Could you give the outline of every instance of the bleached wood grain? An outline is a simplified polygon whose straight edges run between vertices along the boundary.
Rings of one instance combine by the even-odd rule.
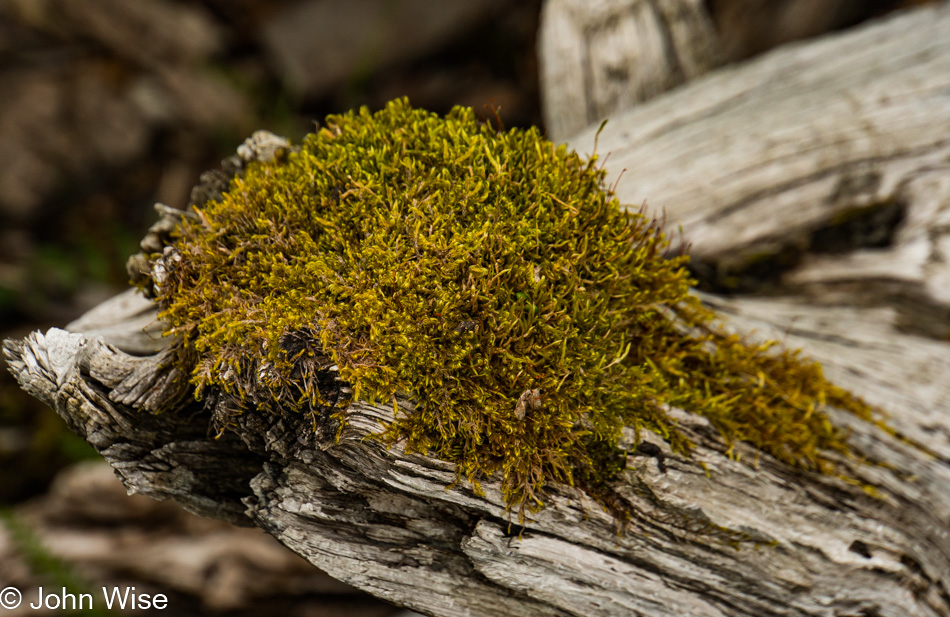
[[[581,153],[599,152],[622,202],[636,206],[646,202],[652,214],[664,213],[671,232],[682,226],[696,262],[716,270],[741,272],[744,267],[774,258],[790,269],[781,284],[818,301],[895,306],[906,328],[941,338],[950,335],[950,118],[950,10],[944,3],[905,13],[848,32],[782,48],[751,62],[721,69],[612,118],[598,140],[593,125],[569,141]],[[848,233],[857,250],[828,255],[822,238],[855,218],[865,221]],[[889,231],[895,235],[888,247],[878,236]]]

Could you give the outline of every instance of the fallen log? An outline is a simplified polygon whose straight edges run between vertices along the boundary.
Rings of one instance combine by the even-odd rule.
[[[568,142],[581,153],[599,152],[606,160],[609,181],[624,204],[648,203],[653,214],[663,213],[671,233],[682,227],[695,268],[720,291],[757,291],[766,283],[819,302],[846,302],[870,306],[888,304],[900,313],[903,327],[939,338],[949,336],[950,276],[946,205],[950,196],[950,143],[941,128],[950,122],[946,93],[950,83],[950,10],[943,4],[908,12],[841,34],[782,48],[748,63],[728,67],[612,117],[597,139],[597,126],[589,127]]]
[[[109,461],[129,490],[160,499],[173,498],[191,512],[261,528],[332,576],[385,599],[431,615],[949,615],[950,611],[950,369],[945,341],[907,331],[899,305],[854,301],[858,294],[837,294],[833,307],[819,293],[791,286],[786,294],[765,298],[703,296],[738,331],[777,339],[820,360],[831,378],[887,411],[894,434],[830,408],[830,420],[851,430],[850,443],[877,465],[838,457],[843,476],[804,473],[740,443],[730,459],[716,430],[701,417],[684,410],[670,410],[696,448],[691,459],[676,454],[658,436],[625,434],[629,465],[616,492],[635,507],[625,528],[588,496],[568,486],[552,486],[541,509],[523,521],[509,512],[497,482],[482,482],[482,494],[457,480],[451,464],[366,439],[394,416],[392,407],[352,402],[349,424],[337,442],[312,432],[308,417],[242,415],[218,439],[176,376],[163,340],[141,327],[157,318],[152,304],[131,290],[69,327],[3,343],[6,361],[23,387],[52,407]],[[688,132],[698,171],[684,153],[652,169],[662,206],[669,201],[670,221],[681,217],[702,258],[729,253],[730,242],[741,248],[760,233],[762,218],[735,216],[722,228],[724,198],[709,177],[732,178],[734,158],[706,155],[723,135],[686,130],[709,115],[686,113],[709,103],[710,83],[735,84],[764,65],[749,64],[668,95],[684,105],[666,107],[672,119],[662,132],[638,123],[640,154],[661,157],[673,147],[662,140],[674,129]],[[901,58],[886,42],[916,32],[946,31],[948,10],[932,9],[818,43],[779,52],[801,59],[832,58],[821,84],[855,78],[855,49]],[[911,251],[907,244],[921,237],[943,239],[946,205],[934,204],[925,190],[904,194],[903,216],[888,220],[893,232],[881,251]],[[941,168],[939,131],[889,131],[881,142],[912,178]],[[926,109],[941,113],[936,86],[900,90],[908,65],[882,61],[896,72],[874,72],[873,79],[891,85],[895,105],[918,99]],[[781,208],[781,188],[809,185],[791,153],[774,159],[769,176]],[[950,58],[949,46],[917,33],[929,51],[913,57],[919,83]],[[785,218],[784,228],[806,229],[817,224],[805,192],[798,216]],[[601,135],[599,150],[606,153],[626,138],[616,123]],[[942,298],[932,293],[933,302],[919,304],[920,315],[940,326]],[[675,211],[663,186],[697,198],[688,210]],[[779,150],[798,144],[798,132],[777,132],[768,146]],[[775,119],[808,117],[808,107],[791,114],[775,101]],[[825,258],[832,265],[854,258],[855,249]],[[705,188],[711,193],[704,211],[699,196]],[[939,267],[919,269],[925,282]],[[766,199],[740,201],[766,208]],[[774,57],[760,61],[766,66],[781,66]],[[618,154],[607,165],[617,172]]]

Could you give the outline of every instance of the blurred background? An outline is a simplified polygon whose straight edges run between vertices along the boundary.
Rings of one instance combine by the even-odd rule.
[[[128,285],[124,264],[153,220],[155,201],[183,208],[201,171],[214,167],[256,129],[264,128],[297,141],[325,116],[362,105],[378,108],[394,97],[408,96],[414,105],[441,113],[462,104],[487,117],[496,109],[506,126],[543,126],[536,45],[542,0],[133,0],[0,0],[0,338],[21,337],[33,330],[63,325]],[[125,497],[124,491],[89,446],[69,433],[56,415],[21,391],[6,370],[0,374],[0,504],[5,525],[0,527],[0,583],[51,580],[74,586],[120,580],[174,595],[176,614],[251,615],[266,609],[296,615],[391,615],[397,610],[331,581],[260,534],[191,518],[172,505]],[[740,61],[787,42],[843,28],[916,4],[921,0],[705,0],[728,63]],[[240,595],[220,593],[223,588],[244,590]]]

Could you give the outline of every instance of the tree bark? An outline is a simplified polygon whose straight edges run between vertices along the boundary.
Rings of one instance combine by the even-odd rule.
[[[626,433],[629,466],[617,491],[636,508],[624,532],[601,507],[570,487],[553,487],[544,508],[522,523],[508,513],[497,484],[485,481],[481,496],[456,480],[451,464],[364,439],[392,417],[392,408],[356,402],[340,442],[318,441],[306,418],[241,416],[233,430],[215,440],[206,417],[179,384],[162,340],[141,328],[156,318],[151,302],[129,291],[73,325],[4,343],[4,356],[23,387],[51,406],[110,461],[129,490],[161,499],[173,498],[193,512],[261,528],[329,574],[380,597],[430,615],[719,616],[817,615],[950,616],[950,366],[947,342],[932,336],[947,324],[938,250],[949,251],[945,137],[948,69],[950,10],[924,9],[870,28],[777,53],[758,62],[726,70],[631,112],[602,132],[599,145],[613,174],[628,166],[618,190],[629,203],[647,196],[686,226],[701,258],[711,263],[769,239],[805,233],[809,241],[839,213],[899,194],[902,216],[882,219],[888,242],[873,251],[859,242],[844,252],[811,259],[807,243],[779,296],[749,298],[703,295],[737,331],[781,340],[821,361],[831,379],[886,410],[896,436],[831,408],[831,421],[850,428],[852,447],[881,465],[839,460],[847,476],[878,489],[874,496],[843,478],[803,473],[739,444],[739,461],[726,457],[716,431],[702,418],[683,410],[670,410],[697,447],[691,460],[676,455],[653,433],[640,436],[662,452],[658,458],[633,451],[634,434]],[[895,262],[891,285],[919,291],[918,320],[930,325],[913,329],[900,302],[855,291],[874,278],[855,264]],[[878,183],[845,182],[869,166],[878,174]],[[593,141],[592,131],[572,142],[580,147]],[[173,411],[155,414],[173,400]]]

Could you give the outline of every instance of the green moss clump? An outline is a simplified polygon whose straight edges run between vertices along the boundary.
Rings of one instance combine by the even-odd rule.
[[[197,208],[197,218],[184,220],[174,246],[180,259],[162,258],[168,276],[159,289],[163,317],[179,335],[183,355],[195,362],[192,376],[199,398],[213,393],[220,424],[232,413],[330,411],[342,427],[347,421],[347,402],[320,377],[334,363],[355,397],[390,404],[406,393],[415,403],[401,406],[380,439],[456,463],[459,475],[473,482],[499,473],[510,506],[538,508],[547,482],[574,483],[596,495],[625,467],[624,453],[617,448],[623,426],[653,430],[683,454],[691,446],[664,410],[673,405],[706,416],[730,445],[741,439],[798,468],[829,471],[827,451],[847,452],[845,437],[821,410],[836,405],[870,420],[871,409],[824,379],[818,365],[789,352],[749,344],[714,327],[713,316],[690,292],[684,257],[665,258],[667,244],[655,222],[638,213],[625,212],[604,185],[604,172],[533,130],[497,131],[460,107],[442,119],[398,99],[375,114],[366,110],[327,118],[326,126],[272,164],[252,164],[221,199]]]

